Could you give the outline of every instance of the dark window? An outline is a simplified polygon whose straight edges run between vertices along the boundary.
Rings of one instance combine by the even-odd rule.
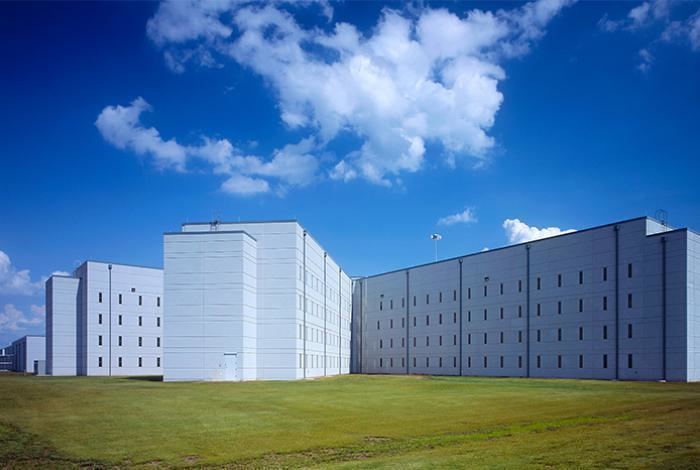
[[[628,263],[628,268],[627,270],[628,274],[628,278],[632,278],[633,272],[633,270],[632,263]]]
[[[504,342],[504,332],[501,331],[500,334],[500,343],[503,344]]]
[[[487,334],[489,334],[485,332],[484,335],[484,344],[487,344],[488,343],[487,338]]]
[[[518,367],[521,368],[522,368],[522,356],[518,356]]]
[[[122,294],[118,294],[118,303],[121,304],[122,304]]]
[[[471,345],[471,334],[468,334],[468,345]]]
[[[157,317],[157,327],[160,327],[161,325],[161,318],[159,317]]]
[[[471,311],[468,311],[468,322],[471,322]]]
[[[603,299],[603,311],[607,311],[608,306],[607,297],[608,296],[604,296]]]
[[[453,358],[453,367],[457,367],[457,358],[455,355]]]
[[[429,326],[430,324],[430,316],[428,315],[426,315],[426,326]]]
[[[628,293],[627,298],[627,304],[628,308],[632,308],[633,304],[632,299],[632,293]]]
[[[439,324],[442,324],[443,322],[443,318],[442,314],[439,314]]]
[[[381,300],[379,303],[379,308],[381,312],[383,309],[383,303]]]
[[[417,318],[415,315],[413,318],[413,326],[416,327],[417,322]]]
[[[583,284],[584,280],[584,275],[583,271],[579,271],[579,284]]]
[[[405,358],[402,357],[401,362],[401,367],[405,367]]]
[[[453,323],[457,323],[457,312],[454,312],[453,315]]]
[[[122,317],[121,313],[118,317],[118,324],[121,325],[122,325]]]
[[[502,306],[500,309],[500,319],[504,319],[504,309]]]
[[[442,339],[442,335],[440,335],[439,338],[439,346],[442,346],[443,342]]]
[[[98,324],[102,324],[102,314],[98,314]]]
[[[471,299],[471,288],[468,288],[468,299]]]
[[[487,356],[484,356],[483,361],[483,367],[485,368],[489,367],[488,366]]]
[[[503,295],[504,291],[503,283],[500,283],[500,295]]]
[[[628,354],[627,360],[628,364],[628,368],[633,368],[633,356],[632,354]]]
[[[377,324],[377,330],[381,329],[380,328],[380,322],[378,319]]]
[[[414,296],[413,299],[413,305],[416,306],[416,296]]]
[[[484,320],[487,320],[487,309],[484,309]]]
[[[160,347],[161,345],[161,338],[159,337],[157,337],[157,347]]]
[[[518,282],[518,291],[521,292],[522,292],[522,282],[520,279]]]
[[[429,304],[430,303],[429,294],[426,294],[426,304]]]
[[[415,337],[413,337],[413,346],[416,347],[417,342],[417,338]]]
[[[562,368],[562,357],[563,356],[559,355],[557,357],[557,366],[558,368]]]
[[[138,300],[138,305],[141,306],[142,306],[142,297],[143,296],[139,295]]]
[[[118,360],[118,367],[122,367],[122,357],[119,357]]]
[[[537,284],[537,290],[540,290],[541,288],[541,278],[539,277],[537,277],[537,281],[536,286]]]
[[[102,292],[98,292],[98,303],[102,303],[103,301],[103,299]]]
[[[439,292],[439,303],[442,303],[442,292]]]
[[[103,367],[103,359],[102,357],[98,357],[98,367]]]
[[[102,335],[99,335],[98,338],[98,346],[102,346],[103,342],[102,341]]]
[[[500,356],[500,368],[503,368],[504,366],[504,356]]]
[[[604,325],[603,328],[603,339],[606,340],[607,340],[608,336],[608,329],[607,325]]]
[[[390,319],[390,329],[393,329],[393,319]]]
[[[538,317],[541,316],[541,304],[538,303],[537,306],[537,315]]]
[[[584,329],[583,327],[579,327],[579,340],[583,340],[584,338]]]
[[[390,309],[393,310],[393,299],[391,299],[390,302]]]
[[[393,358],[390,358],[390,367],[393,367]]]
[[[429,343],[429,336],[426,336],[426,346],[427,346],[431,345]]]
[[[405,318],[401,318],[401,328],[405,328]]]
[[[562,341],[562,330],[560,327],[558,330],[558,341]]]
[[[484,297],[487,297],[487,291],[488,293],[487,287],[489,286],[485,285],[484,286]]]
[[[138,325],[141,326],[142,326],[142,316],[139,316],[138,319]]]
[[[383,358],[379,358],[379,367],[383,367]]]
[[[607,280],[608,275],[607,277],[608,270],[607,272],[607,267],[603,267],[603,281],[607,281]]]
[[[537,332],[537,342],[541,342],[541,330],[538,329]]]
[[[413,357],[413,367],[416,367],[416,357]]]
[[[402,305],[402,308],[406,307],[405,306],[405,298],[402,297],[401,301]]]
[[[541,366],[541,356],[539,355],[537,355],[536,366],[538,368],[542,367]]]
[[[562,313],[562,302],[560,301],[558,301],[557,308],[557,313],[560,314]]]
[[[158,295],[157,300],[157,307],[160,307],[161,305],[161,299]]]
[[[579,368],[583,368],[584,366],[584,357],[583,355],[579,355]]]
[[[426,367],[430,367],[430,358],[428,357],[426,357]]]
[[[118,346],[122,346],[122,336],[118,336]]]
[[[138,367],[142,367],[142,357],[139,357],[138,362]]]
[[[518,342],[521,343],[522,343],[522,331],[518,331]]]
[[[405,346],[405,338],[403,337],[400,339],[402,340],[401,343],[401,347],[404,348]]]
[[[627,335],[630,340],[633,336],[633,328],[631,323],[627,325]]]
[[[558,287],[562,287],[562,275],[560,274],[558,274]]]
[[[439,357],[439,366],[441,369],[443,365],[442,362],[442,357]]]
[[[518,317],[521,318],[522,316],[522,305],[519,305],[518,308]]]
[[[604,354],[603,357],[603,368],[608,368],[608,358],[607,354]]]
[[[583,299],[579,299],[579,312],[583,312],[584,307],[584,303]]]
[[[457,335],[453,335],[453,345],[457,345]]]
[[[383,349],[383,341],[381,338],[379,341],[379,348],[382,349]]]
[[[453,290],[453,301],[456,301],[457,299],[457,291],[455,290]]]
[[[471,356],[470,356],[466,359],[468,359],[467,363],[467,367],[471,368]]]

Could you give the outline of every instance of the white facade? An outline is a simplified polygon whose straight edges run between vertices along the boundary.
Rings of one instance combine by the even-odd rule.
[[[35,365],[36,362],[43,362],[45,359],[45,339],[43,336],[29,335],[21,338],[15,341],[6,349],[5,354],[11,358],[11,370],[24,373],[34,373]]]
[[[164,380],[227,380],[292,379],[349,373],[351,283],[349,278],[313,238],[295,221],[184,224],[181,232],[164,234],[165,323]]]
[[[700,381],[700,235],[688,229],[671,230],[656,221],[643,217],[549,238],[363,278],[354,281],[353,318],[353,372],[368,373],[585,378],[606,379]]]
[[[46,282],[46,370],[49,375],[93,375],[100,376],[119,375],[162,375],[163,323],[163,273],[161,269],[102,262],[87,261],[75,270],[72,276],[53,276]]]

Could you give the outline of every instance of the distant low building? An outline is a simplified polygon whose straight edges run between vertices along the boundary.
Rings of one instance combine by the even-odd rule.
[[[52,275],[46,282],[46,373],[50,375],[86,375],[95,376],[162,375],[163,325],[163,273],[161,269],[113,263],[86,261],[69,276]]]
[[[5,358],[8,358],[11,365],[10,370],[17,372],[28,373],[34,373],[35,367],[35,363],[45,360],[45,336],[27,335],[13,342],[9,347],[5,348],[6,352]]]

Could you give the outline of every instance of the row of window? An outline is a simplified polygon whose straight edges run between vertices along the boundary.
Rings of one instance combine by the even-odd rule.
[[[453,356],[451,361],[447,358],[437,357],[437,365],[434,360],[432,365],[441,368],[452,362],[452,368],[457,368],[457,357]],[[609,366],[608,355],[604,353],[600,358],[599,366],[593,365],[593,367],[601,367],[606,370]],[[497,364],[491,367],[506,368],[505,356],[499,356]],[[557,354],[556,367],[561,368],[565,367],[564,362],[564,356]],[[585,355],[582,354],[578,356],[578,368],[583,369],[585,366]],[[627,354],[627,367],[631,369],[634,363],[633,354]],[[486,369],[489,368],[489,356],[482,356],[482,368]],[[542,355],[537,355],[535,359],[535,368],[542,368]],[[517,368],[523,368],[523,356],[517,356]],[[467,368],[472,368],[472,357],[468,356],[465,364]],[[431,367],[431,357],[425,357],[425,367]],[[379,358],[379,368],[385,368],[385,363],[384,358]],[[390,369],[394,367],[394,358],[390,358],[387,365]],[[416,357],[412,357],[413,368],[418,367],[418,362]],[[401,367],[406,367],[405,362],[405,358],[401,358]],[[398,367],[398,358],[395,365]],[[571,363],[567,365],[571,368]]]
[[[608,267],[602,267],[602,281],[608,282]],[[578,285],[584,285],[584,270],[578,271]],[[563,287],[563,274],[557,274],[557,287]],[[536,277],[536,290],[542,290],[542,277]],[[633,272],[633,267],[632,263],[628,263],[627,272],[628,278],[632,278]],[[517,290],[520,294],[523,289],[523,280],[517,280]],[[382,311],[384,306],[384,295],[380,294],[379,310]],[[488,285],[483,285],[483,297],[487,297],[489,292]],[[499,294],[504,296],[504,283],[499,283]],[[467,298],[469,301],[472,297],[472,289],[470,286],[467,290]],[[443,303],[443,292],[438,292],[438,303]],[[453,290],[452,300],[457,302],[457,290]],[[394,305],[393,299],[389,299],[389,309],[393,311]],[[430,294],[425,294],[426,305],[430,304]],[[401,308],[405,308],[405,298],[401,297]],[[417,306],[417,296],[413,296],[413,306]],[[485,277],[485,281],[489,282],[489,277]]]
[[[627,323],[627,339],[633,339],[633,327],[632,323]],[[578,340],[583,341],[585,337],[585,328],[581,325],[578,329]],[[604,325],[602,329],[602,340],[608,340],[608,326]],[[563,341],[563,328],[557,328],[557,341]],[[536,342],[542,342],[542,329],[536,329]],[[498,335],[500,344],[505,344],[505,332],[501,331]],[[489,332],[483,332],[483,344],[488,344]],[[518,333],[518,343],[523,343],[523,332],[521,329]],[[467,345],[472,345],[472,333],[467,333]],[[443,346],[443,337],[441,334],[438,338],[438,346]],[[452,345],[457,345],[457,335],[452,335]],[[430,346],[430,336],[425,336],[425,346]],[[394,338],[389,338],[389,348],[394,348]],[[379,349],[384,349],[384,339],[379,339]],[[417,348],[417,337],[413,336],[413,346]],[[405,338],[401,337],[401,348],[405,347]]]
[[[630,292],[627,296],[627,309],[633,308],[633,296]],[[542,303],[536,303],[535,314],[538,317],[542,316]],[[608,311],[608,301],[607,297],[602,297],[602,311]],[[584,313],[584,299],[579,299],[578,304],[578,313]],[[560,315],[563,313],[562,301],[557,301],[557,314]],[[437,316],[437,325],[443,325],[443,314],[432,314]],[[505,311],[504,307],[500,307],[499,312],[499,319],[505,319]],[[431,314],[425,315],[425,326],[430,326],[431,322]],[[518,305],[517,317],[522,319],[523,313],[522,305]],[[467,322],[472,322],[472,312],[470,309],[467,313]],[[457,324],[457,313],[453,311],[452,318],[452,323]],[[484,321],[488,321],[488,309],[484,309],[483,314]],[[389,318],[389,329],[394,329],[394,320]],[[413,327],[417,326],[417,316],[413,316]],[[405,328],[405,318],[401,318],[401,328]],[[377,319],[377,330],[381,329],[381,321]]]
[[[123,325],[123,314],[118,314],[117,319],[118,325]],[[101,325],[103,324],[103,314],[98,314],[98,324]],[[156,327],[161,327],[161,317],[156,317]],[[143,318],[142,316],[138,316],[138,326],[143,326]]]
[[[307,299],[306,308],[307,313],[318,318],[323,319],[324,317],[324,305],[320,303],[315,302],[311,299]],[[331,324],[338,324],[338,316],[337,311],[333,308],[335,304],[326,304],[326,321]],[[298,294],[298,310],[304,310],[304,298],[302,294]]]
[[[103,346],[103,336],[99,334],[97,338],[98,346]],[[123,338],[120,334],[117,338],[118,346],[123,346]],[[138,339],[138,347],[142,347],[143,345],[143,337],[139,336]],[[161,338],[157,336],[156,341],[156,347],[161,347]]]
[[[306,271],[306,285],[321,295],[324,296],[324,283],[322,277],[318,276],[308,269]],[[326,289],[328,293],[329,300],[337,305],[337,303],[340,297],[339,292],[330,285],[337,285],[333,282],[337,277],[331,277],[329,273],[326,280]],[[303,268],[300,264],[298,267],[298,280],[304,282],[304,272]],[[349,303],[343,302],[345,308],[349,311]]]
[[[117,296],[117,301],[119,305],[123,305],[123,294],[119,293]],[[102,292],[98,292],[98,303],[103,303],[103,294]],[[138,304],[139,306],[143,306],[143,297],[142,295],[138,295]],[[159,307],[161,306],[161,297],[157,295],[156,300],[156,306]],[[132,288],[132,292],[136,290]]]
[[[306,333],[304,336],[304,330],[303,325],[299,324],[298,327],[298,339],[305,339],[311,342],[323,344],[324,340],[324,332],[320,329],[306,326]],[[349,339],[345,338],[344,339],[332,333],[326,332],[326,344],[332,346],[338,346],[341,341],[344,347],[350,347],[350,343]]]
[[[98,367],[102,368],[103,366],[104,368],[104,361],[102,356],[98,357]],[[123,367],[124,362],[122,357],[118,357],[117,360],[117,367]],[[138,367],[143,367],[143,359],[142,357],[138,357]],[[156,361],[156,367],[161,367],[161,358],[157,356]]]
[[[349,363],[349,357],[328,356],[324,357],[323,355],[307,354],[298,353],[298,368],[305,368],[304,364],[306,361],[306,368],[321,368],[326,367],[330,368],[337,367],[347,367]]]

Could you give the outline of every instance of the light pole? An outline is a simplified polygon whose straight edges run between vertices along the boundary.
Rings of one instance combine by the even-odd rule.
[[[442,235],[435,233],[430,236],[430,239],[434,241],[435,249],[435,260],[437,263],[438,259],[438,241],[442,239]]]

